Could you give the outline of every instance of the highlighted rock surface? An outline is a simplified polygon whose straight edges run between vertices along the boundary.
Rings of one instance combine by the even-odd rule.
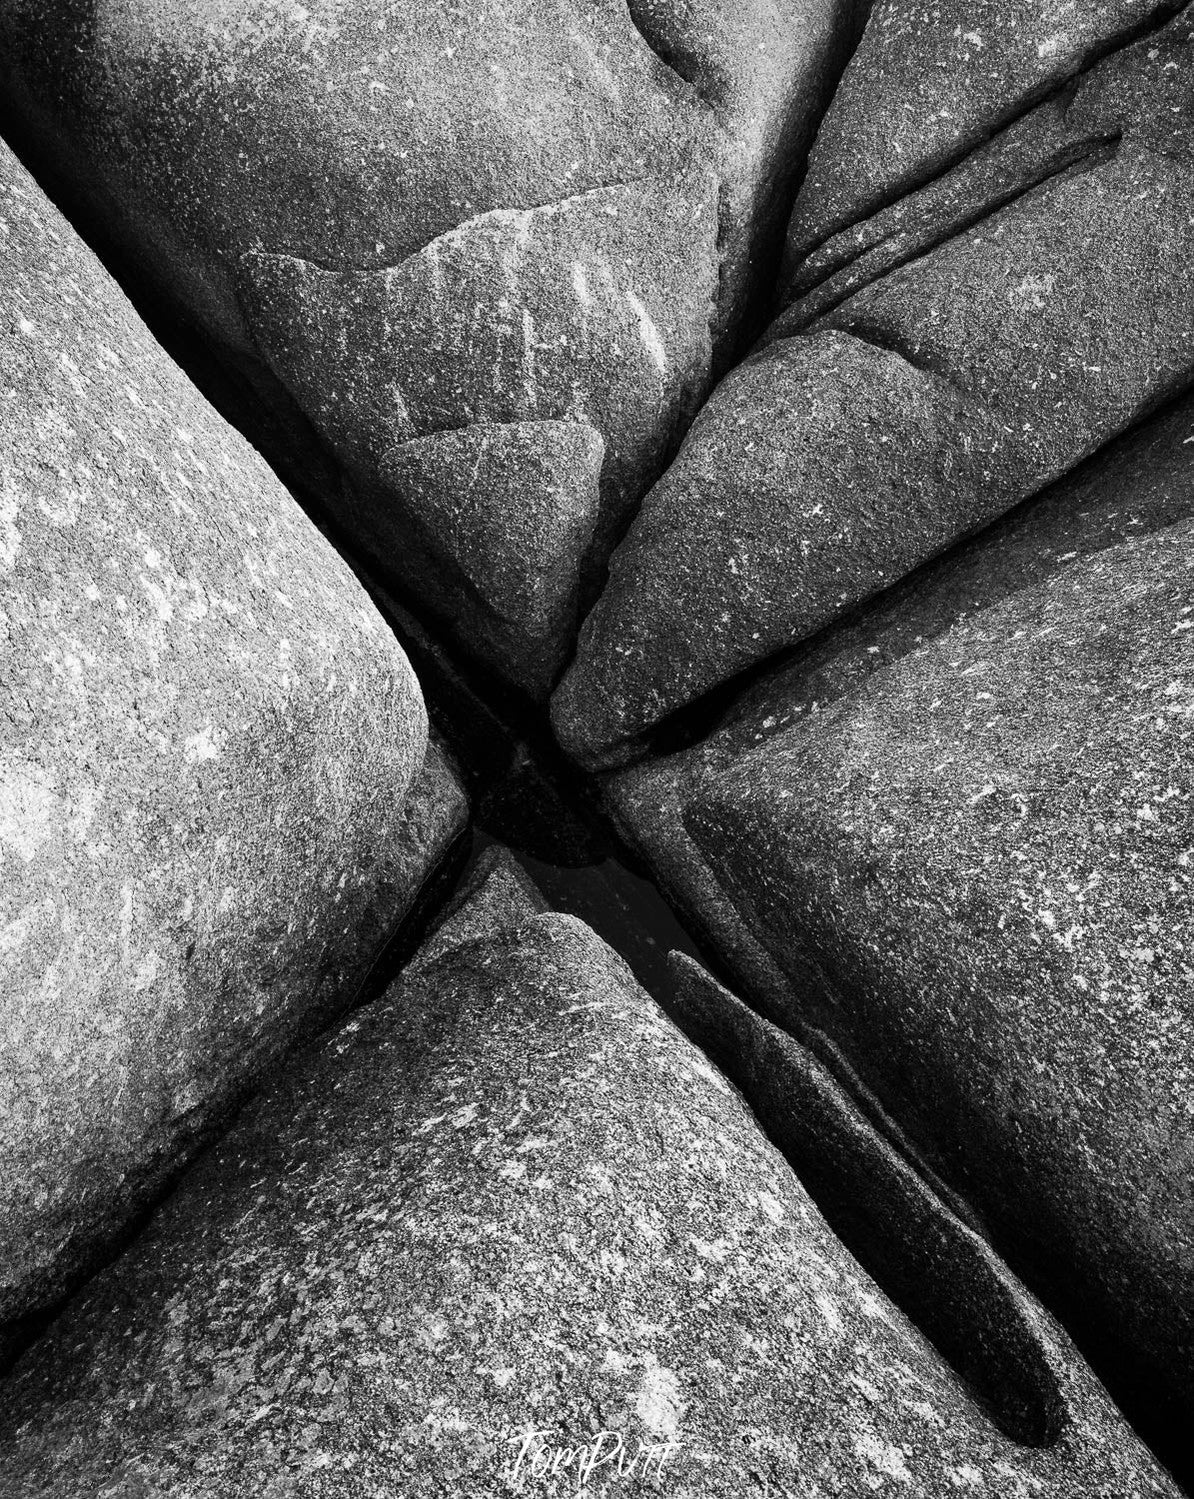
[[[0,572],[0,1182],[0,1323],[11,1322],[61,1296],[289,1047],[345,1007],[464,818],[460,791],[438,751],[429,751],[424,703],[408,661],[360,586],[255,452],[214,413],[153,340],[104,270],[3,144],[0,148]]]

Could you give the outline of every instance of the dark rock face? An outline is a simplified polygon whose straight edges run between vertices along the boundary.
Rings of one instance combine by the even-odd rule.
[[[3,645],[0,741],[0,1324],[56,1299],[294,1042],[343,1008],[464,817],[459,791],[437,753],[428,756],[425,708],[408,662],[359,585],[252,449],[217,417],[155,344],[109,277],[8,151],[0,144],[0,431],[0,641]]]
[[[810,654],[804,686],[775,683],[767,716],[760,695],[717,753],[702,755],[687,782],[685,824],[707,866],[698,900],[711,901],[710,873],[772,968],[788,980],[787,995],[770,1002],[777,1018],[826,1036],[990,1227],[997,1244],[1076,1329],[1143,1426],[1171,1444],[1191,1399],[1189,1350],[1194,1329],[1194,1206],[1191,1199],[1190,727],[1194,520],[1132,534],[1130,493],[1115,516],[1095,490],[1092,531],[1126,530],[1128,538],[1078,557],[1042,546],[1048,526],[1009,526],[991,569],[959,569],[912,598],[903,638],[890,624],[870,636],[889,664],[866,671],[862,629]],[[987,573],[1007,596],[965,614],[968,583]],[[1054,541],[1081,527],[1080,513],[1055,505]],[[1181,462],[1188,501],[1191,471],[1169,423],[1171,477]],[[1162,482],[1151,496],[1160,513],[1177,492]],[[1022,589],[1013,582],[1016,557],[1025,563]],[[687,853],[672,855],[682,881]],[[1157,453],[1156,429],[1140,448]]]
[[[199,0],[171,6],[150,0],[100,10],[79,0],[5,0],[0,8],[1,74],[23,132],[104,215],[109,230],[228,353],[255,362],[257,380],[284,386],[351,479],[338,511],[360,547],[421,594],[456,638],[541,695],[569,650],[581,591],[627,513],[661,465],[707,382],[713,348],[727,346],[769,252],[849,0],[633,0],[546,0],[479,6],[320,3],[237,15]],[[526,595],[502,564],[531,532],[536,579]],[[518,501],[504,528],[495,494]]]
[[[19,1368],[0,1422],[0,1486],[17,1499],[116,1492],[205,1496],[576,1492],[583,1447],[606,1459],[589,1477],[597,1491],[738,1496],[757,1487],[841,1494],[891,1481],[915,1496],[949,1496],[968,1485],[997,1495],[1174,1494],[1049,1320],[1008,1281],[1007,1324],[1027,1340],[1020,1354],[1051,1393],[1054,1424],[1038,1446],[1005,1437],[836,1239],[738,1097],[648,1000],[619,960],[574,919],[535,914],[533,898],[498,863],[405,979],[325,1041],[245,1113],[121,1261],[98,1278]],[[863,1140],[855,1158],[879,1159]]]
[[[1187,206],[1194,184],[1190,136],[1194,97],[1189,11],[1163,30],[1099,63],[1066,93],[1044,103],[876,226],[871,251],[804,296],[781,317],[767,346],[725,380],[699,415],[675,463],[657,484],[613,560],[609,585],[582,630],[578,659],[555,699],[556,724],[568,748],[591,764],[615,763],[666,716],[801,640],[1056,478],[1194,379],[1194,319],[1186,281],[1194,243]]]

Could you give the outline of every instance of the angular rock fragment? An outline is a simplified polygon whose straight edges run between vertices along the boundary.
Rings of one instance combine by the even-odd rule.
[[[613,560],[609,585],[582,630],[578,659],[555,700],[556,722],[567,747],[590,764],[624,760],[658,723],[779,651],[790,647],[1056,478],[1194,380],[1194,305],[1187,291],[1194,236],[1188,205],[1194,191],[1192,13],[1187,9],[1163,30],[1093,66],[1070,91],[1044,103],[898,211],[866,257],[794,305],[777,321],[771,342],[726,379],[700,414],[675,462],[654,489]]]
[[[0,147],[0,649],[0,1328],[58,1299],[288,1048],[344,1008],[463,821],[462,795],[438,750],[429,749],[422,695],[407,660],[359,585],[254,451],[223,423],[153,341],[111,279],[2,143]]]
[[[1189,449],[1174,434],[1190,430],[1170,422],[1171,461],[1182,451],[1184,518],[1151,531],[1131,524],[1134,496],[1093,495],[1089,537],[1128,533],[1103,549],[1041,547],[1050,529],[1024,522],[987,550],[998,584],[968,613],[980,567],[943,568],[868,634],[861,625],[817,647],[752,701],[714,749],[691,752],[676,790],[693,846],[669,839],[644,775],[628,794],[679,883],[722,929],[759,986],[769,1014],[801,1036],[822,1035],[989,1228],[996,1244],[1070,1326],[1135,1420],[1176,1463],[1192,1391],[1189,1352],[1194,1331],[1194,1135],[1190,1116],[1194,970],[1190,950],[1194,537]],[[1053,541],[1084,528],[1076,510],[1053,506]],[[1177,493],[1163,483],[1151,496],[1158,520]]]
[[[1039,1355],[1039,1321],[1013,1277],[976,1228],[944,1205],[941,1182],[927,1180],[923,1162],[913,1165],[907,1140],[879,1110],[871,1120],[851,1095],[873,1105],[830,1048],[828,1067],[808,1048],[738,1000],[695,961],[674,952],[668,1004],[674,1017],[741,1089],[763,1128],[789,1161],[836,1233],[935,1345],[1005,1432],[1027,1446],[1045,1446],[1058,1439],[1068,1418],[1054,1367]]]
[[[502,0],[485,8],[416,4],[214,7],[202,0],[164,7],[152,0],[99,9],[81,0],[4,0],[0,7],[0,72],[14,129],[102,222],[104,231],[277,407],[282,388],[292,400],[292,433],[273,456],[301,471],[310,455],[308,420],[350,481],[345,495],[323,497],[373,561],[421,592],[447,630],[540,696],[570,649],[578,608],[629,510],[665,460],[708,380],[713,349],[728,350],[776,248],[786,189],[799,165],[852,0],[632,0]],[[526,592],[502,564],[531,531],[540,578]],[[476,463],[496,473],[502,505],[479,514]]]
[[[445,611],[454,609],[458,619],[475,612],[479,628],[505,640],[512,660],[521,653],[520,678],[539,695],[547,695],[553,684],[560,643],[575,631],[575,587],[599,514],[599,486],[605,447],[596,429],[584,422],[542,422],[481,423],[410,440],[382,455],[381,470],[392,487],[416,498],[424,534],[447,540],[463,575],[452,584],[438,580],[429,566],[427,586]]]
[[[763,1486],[782,1492],[862,1493],[891,1480],[912,1494],[950,1496],[965,1484],[995,1495],[1174,1494],[1064,1339],[970,1234],[958,1283],[971,1267],[979,1307],[960,1307],[962,1322],[1001,1304],[1003,1316],[986,1334],[1029,1407],[1018,1441],[1001,1429],[837,1240],[737,1094],[658,1011],[616,956],[574,919],[536,913],[534,900],[498,862],[405,978],[302,1059],[201,1163],[122,1260],[98,1277],[19,1367],[0,1421],[0,1486],[20,1499],[69,1499],[114,1487],[142,1493],[303,1495],[576,1492],[581,1488],[733,1497]],[[938,1243],[962,1244],[895,1159],[855,1126],[851,1158],[881,1175],[887,1196],[933,1216]]]

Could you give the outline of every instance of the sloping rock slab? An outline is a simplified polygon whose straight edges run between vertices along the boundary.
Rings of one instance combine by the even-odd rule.
[[[918,1495],[953,1496],[964,1483],[996,1495],[1174,1494],[1052,1325],[1014,1286],[1006,1320],[1027,1338],[1020,1356],[1049,1397],[1051,1421],[1035,1446],[1006,1437],[839,1243],[736,1093],[658,1011],[614,954],[573,918],[534,914],[534,900],[497,866],[386,999],[360,1012],[244,1113],[118,1265],[99,1277],[20,1367],[0,1421],[0,1487],[18,1499],[124,1493],[295,1496],[575,1493],[586,1478],[596,1491],[737,1497],[760,1486],[812,1494],[861,1492],[892,1479]]]
[[[1073,5],[1042,4],[1036,0],[940,0],[930,9],[914,0],[877,0],[820,126],[789,227],[789,266],[801,275],[812,250],[947,170],[1047,94],[1088,68],[1105,53],[1161,23],[1182,7],[1179,0],[1089,0]]]
[[[685,792],[684,822],[700,853],[698,901],[729,904],[728,928],[764,950],[776,1019],[827,1036],[951,1186],[968,1199],[1009,1258],[1071,1326],[1134,1417],[1176,1461],[1191,1393],[1188,1351],[1194,1323],[1194,1205],[1191,1198],[1190,786],[1194,521],[1187,519],[1082,558],[1055,557],[1043,580],[962,618],[918,647],[892,630],[890,664],[868,674],[859,664],[861,632],[819,660],[824,703],[813,671],[794,693],[696,768]],[[672,853],[682,881],[689,853]]]
[[[652,756],[603,779],[603,802],[625,838],[646,862],[676,908],[755,999],[796,1028],[800,1012],[791,1005],[789,985],[732,905],[683,825],[682,809],[698,785],[711,784],[743,755],[788,726],[804,722],[879,672],[982,610],[1060,574],[1071,565],[1134,536],[1144,536],[1194,515],[1194,398],[1186,397],[1105,449],[1035,499],[1024,503],[977,538],[922,568],[872,600],[854,617],[799,647],[734,700],[703,738],[677,752]]]
[[[0,429],[0,642],[0,1145],[0,1324],[55,1300],[297,1038],[310,1033],[347,1005],[464,816],[447,767],[427,755],[426,717],[417,683],[403,653],[351,574],[252,449],[219,419],[156,345],[110,278],[9,152],[0,144]]]

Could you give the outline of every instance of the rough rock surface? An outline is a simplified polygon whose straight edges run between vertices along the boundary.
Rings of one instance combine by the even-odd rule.
[[[878,0],[820,125],[789,230],[788,264],[797,270],[823,242],[943,172],[1046,95],[1089,66],[1100,55],[1181,8],[1181,0],[995,0],[940,0],[930,8],[918,0]]]
[[[1032,1447],[1055,1441],[1069,1418],[1054,1362],[1042,1354],[1039,1321],[1012,1274],[975,1227],[947,1206],[940,1187],[909,1154],[907,1141],[830,1051],[828,1067],[815,1053],[740,1001],[692,959],[673,952],[667,1005],[674,1018],[741,1090],[763,1128],[784,1155],[837,1234],[900,1307],[930,1339],[1005,1433]]]
[[[393,3],[228,6],[148,0],[98,8],[82,0],[4,0],[0,7],[0,74],[23,135],[100,214],[109,232],[229,354],[257,361],[257,380],[284,385],[353,481],[338,510],[362,548],[421,592],[449,630],[531,690],[542,694],[571,645],[580,593],[628,511],[664,461],[708,378],[712,345],[727,346],[770,251],[851,0],[499,0],[493,4]],[[504,532],[501,511],[465,493],[480,463],[517,505]],[[536,586],[524,597],[519,571],[505,575],[501,560],[535,532]],[[462,614],[455,594],[477,590]]]
[[[404,655],[353,577],[256,454],[215,415],[155,343],[107,274],[2,144],[0,150],[0,644],[0,1200],[0,1324],[56,1299],[288,1047],[345,1006],[460,822],[461,808],[445,766],[429,758],[422,696]]]
[[[683,824],[682,809],[697,785],[711,783],[748,751],[782,729],[824,709],[870,677],[985,608],[1056,576],[1068,567],[1126,539],[1158,530],[1194,515],[1194,397],[1187,396],[1103,450],[1039,496],[1023,504],[978,537],[920,569],[869,602],[856,616],[804,644],[735,700],[706,736],[680,752],[650,757],[604,779],[606,809],[685,919],[756,1000],[764,996],[770,1012],[797,1028],[802,1020],[790,997],[790,985],[726,898]]]
[[[1081,557],[1042,556],[1036,580],[954,623],[918,647],[894,641],[889,664],[868,674],[856,667],[860,635],[819,659],[830,700],[814,711],[810,697],[737,731],[762,742],[703,764],[690,782],[685,825],[731,905],[789,983],[787,1008],[831,1040],[943,1176],[975,1207],[1010,1260],[1075,1330],[1132,1415],[1173,1455],[1192,1396],[1189,1352],[1194,1331],[1194,1136],[1190,1114],[1194,969],[1189,948],[1194,572],[1194,520],[1187,518]],[[1020,531],[1006,556],[1032,557],[1030,532]],[[935,601],[946,615],[966,596],[943,589]]]
[[[773,341],[725,380],[699,415],[676,461],[654,488],[612,562],[609,585],[582,630],[578,659],[555,699],[556,724],[568,748],[591,763],[614,763],[659,722],[723,683],[800,640],[1051,481],[1194,380],[1194,304],[1186,293],[1194,235],[1188,204],[1194,191],[1192,13],[1188,8],[1162,31],[1103,60],[1065,93],[1019,121],[906,210],[907,244],[881,236],[876,265],[848,276],[829,300],[796,304],[775,325]]]
[[[1050,1321],[1009,1281],[992,1292],[1011,1299],[998,1336],[1050,1420],[1038,1446],[1008,1438],[839,1243],[736,1093],[658,1011],[617,958],[577,921],[535,911],[498,866],[437,940],[437,952],[308,1055],[245,1113],[118,1263],[96,1280],[19,1367],[0,1422],[0,1487],[15,1499],[97,1493],[296,1496],[576,1493],[584,1449],[601,1440],[590,1491],[738,1497],[757,1488],[825,1495],[865,1491],[891,1481],[910,1495],[951,1497],[967,1485],[995,1495],[1170,1495],[1174,1493]]]

